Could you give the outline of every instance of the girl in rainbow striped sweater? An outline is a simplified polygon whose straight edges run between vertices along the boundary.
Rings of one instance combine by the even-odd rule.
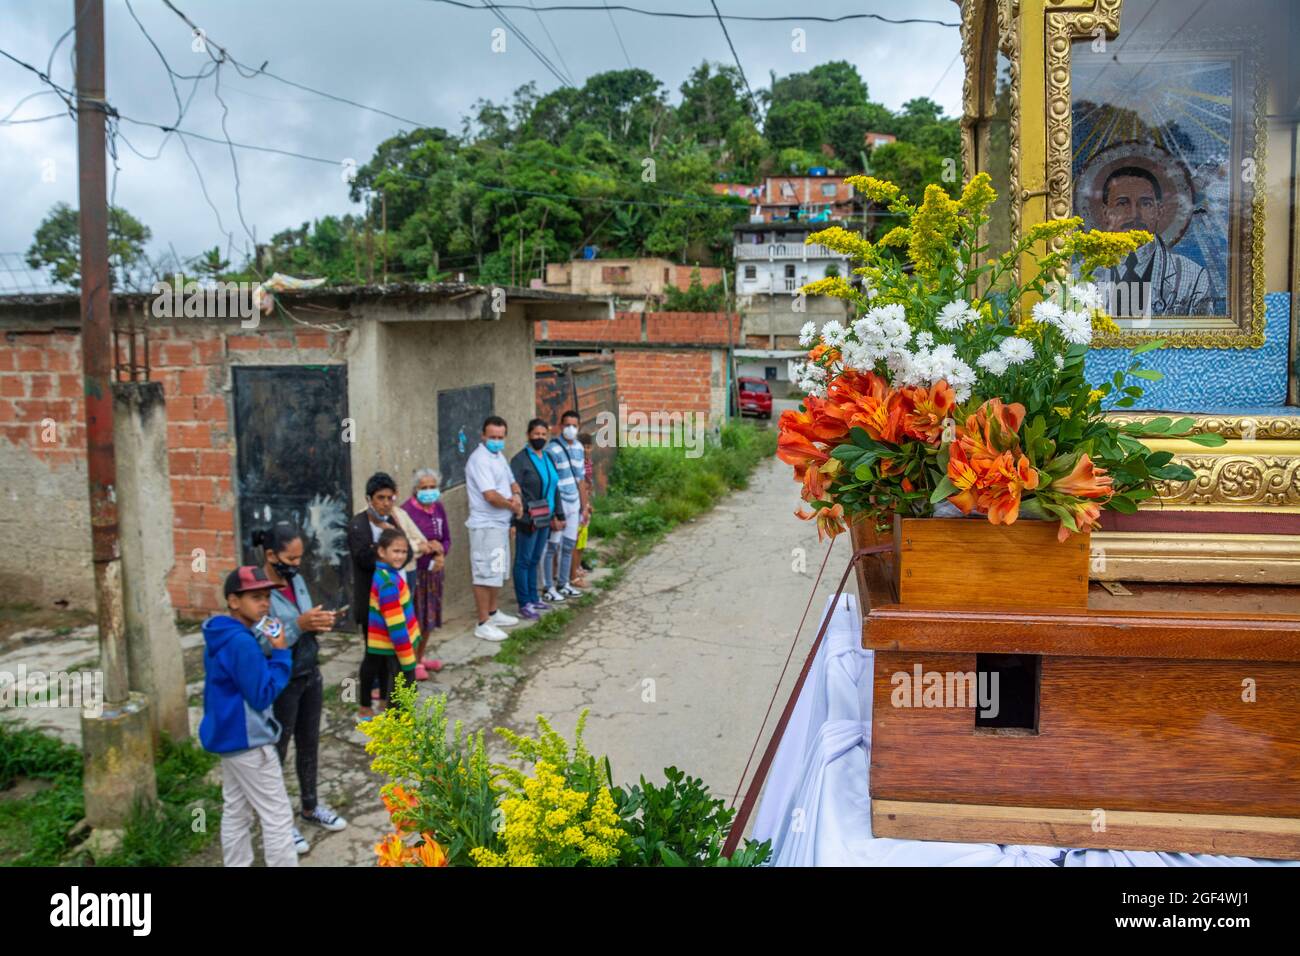
[[[360,669],[360,681],[362,696],[360,715],[365,720],[373,715],[369,697],[371,689],[378,683],[382,703],[386,706],[390,698],[394,679],[399,668],[406,680],[413,682],[416,663],[415,647],[421,635],[411,593],[400,569],[408,559],[411,549],[405,536],[399,529],[385,529],[376,542],[376,562],[370,591],[366,649]]]

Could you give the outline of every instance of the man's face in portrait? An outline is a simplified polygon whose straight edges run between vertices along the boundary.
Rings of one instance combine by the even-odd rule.
[[[1119,176],[1110,181],[1104,200],[1106,227],[1111,231],[1142,230],[1153,233],[1160,216],[1160,201],[1151,182],[1144,178],[1133,176]]]

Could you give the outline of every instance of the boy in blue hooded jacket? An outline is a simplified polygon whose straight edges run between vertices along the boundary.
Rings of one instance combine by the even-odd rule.
[[[298,866],[298,859],[293,840],[293,816],[276,747],[282,728],[272,714],[272,704],[291,678],[292,656],[282,632],[267,633],[271,655],[265,655],[253,628],[268,615],[271,590],[275,587],[261,567],[243,566],[229,573],[224,588],[229,614],[214,616],[204,623],[205,651],[204,713],[198,734],[205,749],[221,756],[224,807],[221,828],[224,866],[252,866],[253,860],[251,833],[254,813],[261,821],[265,861],[268,866]]]

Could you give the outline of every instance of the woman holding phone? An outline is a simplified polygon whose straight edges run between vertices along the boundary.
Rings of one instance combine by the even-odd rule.
[[[290,738],[294,740],[296,770],[300,788],[302,819],[332,831],[344,830],[348,822],[317,799],[317,774],[320,726],[323,706],[323,680],[318,664],[318,633],[334,630],[341,614],[312,602],[305,582],[299,573],[304,553],[302,533],[292,524],[280,522],[267,529],[254,530],[251,544],[263,549],[265,574],[276,587],[271,591],[270,614],[282,624],[286,643],[292,650],[292,669],[289,683],[273,703],[273,715],[282,727],[276,747],[282,764],[286,760]],[[292,832],[298,854],[307,853],[311,846],[296,826]]]

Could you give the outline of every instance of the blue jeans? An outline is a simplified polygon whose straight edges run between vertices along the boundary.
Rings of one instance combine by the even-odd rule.
[[[516,553],[513,569],[514,587],[517,601],[521,609],[527,604],[539,602],[538,586],[538,567],[542,558],[550,532],[549,527],[527,533],[517,530],[515,543]]]
[[[548,542],[542,564],[543,570],[543,583],[546,589],[553,587],[562,588],[568,585],[570,581],[572,559],[576,540],[561,532],[553,532]],[[559,563],[558,574],[553,575],[552,570],[553,561],[558,553]]]

